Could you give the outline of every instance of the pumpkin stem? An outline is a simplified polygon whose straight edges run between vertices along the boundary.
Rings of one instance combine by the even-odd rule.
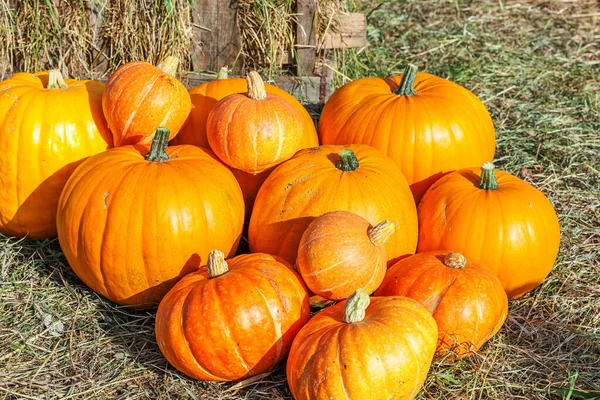
[[[227,262],[225,260],[225,255],[222,251],[215,249],[209,253],[208,258],[207,265],[206,265],[209,278],[214,278],[224,274],[228,272],[229,270]]]
[[[479,187],[485,190],[496,190],[498,187],[497,179],[494,171],[495,165],[491,162],[485,162],[482,167],[481,175]]]
[[[343,150],[338,153],[340,159],[336,165],[338,169],[346,172],[355,170],[359,168],[359,163],[357,158],[353,150],[347,149],[348,150]]]
[[[365,309],[369,306],[370,302],[370,298],[368,294],[361,288],[359,288],[347,299],[345,305],[343,315],[343,321],[347,323],[351,323],[358,322],[362,321],[365,317]]]
[[[465,267],[467,260],[465,256],[460,253],[456,252],[451,252],[445,256],[444,261],[443,260],[444,265],[450,268],[460,269]]]
[[[146,160],[150,162],[161,162],[168,161],[170,158],[167,153],[166,150],[168,144],[170,132],[168,128],[159,127],[156,131],[152,142],[150,150],[147,156],[146,155]]]
[[[68,88],[68,86],[65,82],[61,73],[59,69],[53,69],[48,72],[49,74],[48,82],[46,88],[47,89],[55,89],[59,88],[61,89]]]
[[[264,83],[262,79],[259,74],[255,71],[250,71],[247,76],[248,90],[248,95],[251,99],[256,100],[261,100],[266,99],[267,95]]]
[[[367,232],[367,234],[372,243],[377,246],[383,246],[389,238],[395,231],[395,223],[388,220],[386,220],[374,226],[370,227]]]
[[[170,75],[175,76],[179,63],[179,59],[176,57],[172,56],[168,56],[160,62],[157,66],[157,68]]]
[[[410,63],[405,69],[402,76],[399,86],[392,92],[400,96],[411,96],[417,94],[414,88],[414,85],[418,70],[416,66]]]
[[[228,77],[228,69],[225,65],[224,67],[221,67],[221,68],[217,75],[217,80],[221,80],[229,78]]]

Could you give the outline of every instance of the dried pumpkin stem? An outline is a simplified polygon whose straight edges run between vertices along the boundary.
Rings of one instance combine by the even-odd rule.
[[[346,172],[355,170],[359,168],[359,163],[357,158],[353,150],[347,149],[348,150],[343,150],[338,153],[339,158],[340,158],[336,165],[338,169]]]
[[[358,322],[362,321],[365,317],[366,309],[370,303],[370,297],[363,289],[359,288],[347,299],[345,305],[343,315],[343,321],[347,323],[351,323]]]
[[[160,62],[157,66],[157,68],[170,75],[175,76],[179,63],[179,59],[176,57],[172,56],[168,56]]]
[[[228,272],[229,270],[227,262],[225,260],[225,254],[221,251],[215,249],[209,253],[207,263],[207,272],[210,278],[214,278],[224,274]]]
[[[250,71],[247,76],[248,90],[248,96],[252,99],[257,100],[261,100],[266,99],[267,95],[264,83],[262,79],[259,74],[255,71]]]
[[[59,69],[53,69],[48,72],[49,74],[48,83],[46,87],[46,89],[59,89],[68,88],[68,86],[65,82],[61,73]]]
[[[161,162],[168,161],[170,158],[167,153],[166,150],[169,140],[170,130],[167,128],[158,127],[156,131],[151,145],[150,151],[146,157],[146,160],[150,162]]]
[[[367,234],[372,243],[377,246],[383,246],[389,238],[395,231],[395,225],[393,221],[386,220],[374,226],[370,227],[367,232]]]
[[[228,77],[228,69],[226,66],[221,68],[217,75],[217,80],[221,80],[229,78]]]
[[[443,261],[444,265],[450,268],[460,269],[465,267],[467,260],[465,256],[460,253],[456,252],[452,252],[448,254],[447,254]]]
[[[481,175],[479,187],[485,190],[496,190],[498,187],[497,179],[494,171],[495,167],[493,163],[489,162],[485,162],[482,167]]]
[[[393,92],[398,95],[403,96],[411,96],[417,94],[414,88],[414,86],[418,70],[418,69],[415,65],[409,64],[405,69],[403,73],[401,81],[399,85]]]

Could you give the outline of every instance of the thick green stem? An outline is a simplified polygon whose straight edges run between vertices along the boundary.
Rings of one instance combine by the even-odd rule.
[[[417,75],[418,69],[415,65],[409,64],[405,69],[403,73],[401,81],[399,85],[393,92],[398,95],[403,96],[411,96],[417,94],[414,88],[415,80]]]
[[[259,74],[255,71],[250,71],[247,76],[248,92],[248,96],[252,99],[257,100],[261,100],[266,99],[267,95],[264,83],[262,79]]]
[[[160,62],[157,66],[157,68],[170,75],[175,76],[178,67],[179,61],[180,60],[176,57],[172,56],[168,56]]]
[[[359,168],[359,163],[357,158],[353,150],[347,149],[348,150],[343,150],[338,153],[340,159],[336,165],[338,169],[346,172],[355,170]]]
[[[48,83],[46,87],[48,89],[57,89],[68,88],[68,86],[65,82],[61,73],[59,69],[53,69],[55,70],[51,70],[47,73],[49,73]]]
[[[347,299],[345,304],[343,316],[342,318],[344,322],[348,323],[361,322],[365,317],[366,310],[370,303],[370,298],[368,294],[361,288],[359,288]]]
[[[169,140],[170,130],[167,128],[158,127],[156,131],[151,145],[150,151],[146,157],[146,160],[152,162],[161,162],[168,161],[170,158],[167,153],[166,150]]]
[[[463,255],[457,252],[452,252],[445,256],[443,263],[446,267],[458,269],[464,268],[467,263],[466,257]]]
[[[494,164],[490,162],[485,162],[482,167],[481,175],[479,187],[485,190],[497,190],[498,186],[497,180],[494,169],[495,168]]]
[[[206,267],[209,278],[214,278],[224,274],[228,272],[229,270],[227,262],[225,260],[225,254],[221,251],[215,249],[209,253]]]
[[[217,75],[217,80],[227,79],[228,77],[228,69],[226,66],[221,68]]]
[[[369,228],[367,232],[369,238],[374,245],[379,246],[383,246],[389,238],[395,231],[395,225],[393,221],[386,220],[374,226]]]

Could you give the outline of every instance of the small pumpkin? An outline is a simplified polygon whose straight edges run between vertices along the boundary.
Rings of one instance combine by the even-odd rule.
[[[0,181],[0,233],[12,236],[42,239],[56,236],[56,213],[59,197],[69,177],[84,159],[112,147],[112,139],[102,112],[101,99],[104,84],[96,81],[64,79],[58,70],[33,74],[27,73],[18,73],[0,83]]]
[[[557,257],[560,241],[560,230],[557,216],[551,203],[540,191],[518,178],[508,173],[495,170],[493,163],[485,163],[482,168],[469,168],[456,171],[437,181],[424,196],[418,208],[420,230],[418,252],[441,249],[457,251],[469,258],[485,265],[498,275],[509,298],[519,297],[538,286],[548,275]]]
[[[508,300],[500,281],[494,273],[483,266],[467,260],[462,254],[448,251],[429,251],[411,256],[399,261],[388,270],[382,284],[374,294],[378,296],[403,296],[417,300],[427,308],[436,321],[439,332],[439,338],[436,356],[448,360],[465,357],[471,355],[496,334],[506,319],[508,310]]]
[[[429,186],[443,175],[453,170],[479,165],[493,158],[495,150],[495,133],[492,120],[484,104],[471,92],[458,84],[430,74],[418,72],[416,67],[409,65],[403,74],[387,78],[370,77],[358,79],[343,86],[334,92],[323,108],[319,123],[319,136],[322,144],[343,144],[360,143],[369,145],[384,152],[396,162],[407,179],[417,203]]]
[[[387,259],[384,244],[394,232],[395,226],[393,222],[386,220],[374,226],[361,216],[347,211],[332,211],[318,217],[311,222],[303,234],[300,241],[296,263],[296,267],[308,288],[315,294],[329,300],[342,300],[347,298],[359,288],[370,294],[381,284],[387,269]]]
[[[298,149],[303,134],[302,125],[302,117],[294,107],[284,99],[276,95],[267,93],[260,75],[256,71],[252,71],[247,75],[248,85],[248,94],[233,94],[219,101],[213,108],[208,117],[206,131],[210,147],[223,162],[232,167],[253,174],[258,174],[290,158]]]
[[[150,153],[146,157],[143,147],[126,146],[113,149],[89,158],[79,166],[67,183],[59,201],[57,216],[58,238],[68,263],[81,280],[94,291],[116,303],[137,307],[155,306],[180,278],[204,264],[210,251],[217,248],[232,256],[237,248],[243,228],[244,208],[241,190],[231,171],[206,150],[193,146],[186,145],[167,147],[169,129],[159,128],[155,134]]]
[[[115,147],[139,144],[148,148],[158,127],[163,127],[169,129],[172,138],[178,133],[189,115],[192,106],[190,96],[187,90],[183,85],[174,75],[177,69],[178,61],[177,57],[167,57],[156,67],[146,62],[140,61],[129,62],[118,68],[108,79],[102,96],[102,108],[112,134]]]
[[[206,268],[186,276],[165,296],[157,311],[155,332],[158,345],[165,358],[177,369],[194,378],[212,381],[231,381],[250,377],[270,370],[286,357],[293,340],[300,329],[309,319],[310,311],[307,292],[299,278],[286,262],[266,254],[243,254],[225,262],[223,252],[213,251],[209,256]]]
[[[318,313],[301,329],[292,345],[286,367],[288,385],[295,400],[359,399],[364,400],[387,399],[410,400],[416,396],[426,377],[435,351],[438,333],[435,321],[427,310],[415,300],[401,297],[370,297],[360,289],[345,301],[324,309]]]
[[[416,248],[417,228],[416,208],[408,185],[402,174],[392,160],[380,152],[366,145],[351,145],[347,146],[322,146],[299,151],[289,160],[278,166],[269,176],[259,190],[250,219],[248,235],[251,252],[262,252],[279,256],[295,265],[299,245],[302,235],[314,218],[331,211],[339,210],[352,212],[361,216],[374,225],[386,219],[395,224],[396,230],[385,243],[388,265],[399,257],[413,254]]]

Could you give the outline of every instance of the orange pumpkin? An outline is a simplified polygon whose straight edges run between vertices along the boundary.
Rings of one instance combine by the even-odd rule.
[[[0,176],[0,233],[12,236],[42,239],[56,236],[56,211],[59,198],[65,184],[76,167],[87,157],[112,147],[112,141],[101,109],[101,96],[105,85],[96,81],[63,79],[58,69],[45,73],[17,73],[7,80],[0,82]]]
[[[453,172],[436,182],[424,196],[418,208],[420,229],[418,252],[440,249],[458,251],[468,258],[482,263],[498,275],[509,298],[518,297],[538,286],[548,275],[557,256],[559,248],[560,234],[558,219],[551,203],[540,191],[518,178],[503,171],[495,171],[493,164],[487,163],[481,168],[469,168]]]
[[[387,259],[384,244],[394,232],[395,227],[394,223],[387,220],[373,226],[364,218],[356,214],[345,211],[333,211],[322,215],[313,220],[302,235],[299,246],[296,267],[308,288],[315,294],[329,300],[342,300],[347,298],[359,288],[370,294],[381,284],[387,269]]]
[[[139,144],[149,148],[154,134],[158,127],[164,127],[170,130],[172,138],[178,133],[189,115],[192,106],[189,93],[180,81],[174,77],[179,62],[176,57],[168,57],[156,67],[146,62],[138,61],[127,63],[116,70],[108,79],[102,97],[102,107],[110,129],[112,133],[115,147],[119,146]]]
[[[267,94],[262,80],[256,71],[251,71],[248,75],[248,94],[233,94],[219,101],[214,107],[208,117],[206,131],[210,147],[223,162],[232,167],[253,174],[258,174],[290,158],[298,149],[303,133],[301,116],[293,106],[284,99],[276,95]]]
[[[491,117],[483,104],[472,92],[450,81],[425,73],[417,73],[416,67],[409,65],[404,74],[385,79],[372,77],[359,79],[345,85],[337,90],[324,106],[319,123],[319,136],[322,144],[340,144],[361,143],[370,145],[389,155],[397,164],[407,179],[417,203],[430,185],[446,173],[458,169],[479,165],[493,158],[495,150],[495,134]]]
[[[280,256],[295,265],[299,245],[302,235],[313,219],[327,212],[339,210],[356,213],[374,225],[387,219],[395,224],[396,230],[385,243],[388,263],[400,257],[415,253],[417,234],[416,207],[407,183],[399,169],[389,157],[366,145],[322,146],[300,151],[291,159],[278,166],[264,182],[258,193],[249,224],[249,241],[251,252],[263,252]]]
[[[116,303],[138,307],[156,305],[173,285],[183,276],[205,264],[209,251],[218,248],[232,256],[236,251],[243,227],[244,208],[241,190],[230,170],[204,149],[189,145],[174,146],[167,149],[169,130],[160,128],[156,133],[151,150],[146,158],[142,153],[143,149],[130,146],[115,148],[90,158],[79,166],[67,183],[60,199],[57,216],[58,237],[65,256],[71,267],[84,283],[98,293]]]
[[[300,329],[309,319],[310,311],[307,292],[299,278],[285,262],[266,254],[247,254],[238,256],[225,262],[223,252],[215,251],[210,254],[206,268],[186,276],[165,296],[157,311],[155,332],[158,345],[165,358],[177,369],[194,378],[212,381],[228,381],[242,379],[271,370],[287,355],[293,340]]]
[[[423,253],[418,253],[399,261],[388,270],[382,285],[374,292],[378,296],[403,296],[417,300],[426,307],[436,320],[439,332],[438,346],[436,356],[448,359],[462,358],[471,355],[496,334],[506,319],[508,310],[508,300],[501,283],[495,274],[483,266],[470,262],[461,254],[447,251],[431,251]]]
[[[435,321],[426,309],[415,300],[401,297],[370,297],[361,288],[344,302],[323,310],[314,316],[298,334],[291,348],[286,367],[288,385],[295,400],[359,399],[364,400],[387,399],[410,400],[416,396],[426,377],[435,351],[438,333]]]
[[[243,195],[245,206],[245,215],[247,220],[249,220],[251,215],[255,199],[261,186],[268,177],[272,170],[272,168],[255,175],[233,168],[231,168],[232,173],[240,185]]]

